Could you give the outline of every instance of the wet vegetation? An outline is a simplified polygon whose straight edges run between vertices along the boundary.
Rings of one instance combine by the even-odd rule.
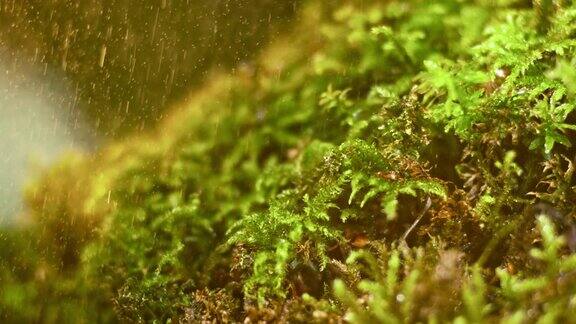
[[[152,132],[118,141],[93,155],[69,154],[28,187],[26,197],[34,224],[19,232],[3,233],[0,263],[0,311],[5,321],[252,323],[263,322],[317,323],[482,322],[539,323],[571,322],[576,311],[576,245],[574,159],[576,84],[576,5],[569,1],[522,0],[344,1],[308,1],[291,32],[275,39],[254,64],[244,64],[233,73],[214,76]]]

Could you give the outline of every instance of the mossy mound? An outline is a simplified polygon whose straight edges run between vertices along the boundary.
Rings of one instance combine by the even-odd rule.
[[[294,31],[264,52],[258,64],[241,67],[236,75],[217,77],[179,108],[153,134],[129,139],[105,149],[95,156],[69,158],[29,188],[28,198],[36,224],[28,234],[39,244],[21,257],[10,255],[2,269],[4,315],[31,307],[26,319],[40,319],[49,310],[49,319],[72,318],[90,321],[187,322],[348,322],[359,323],[434,322],[571,322],[576,311],[576,226],[574,222],[574,109],[576,90],[576,6],[569,1],[416,1],[344,1],[328,5],[322,1],[308,2]]]

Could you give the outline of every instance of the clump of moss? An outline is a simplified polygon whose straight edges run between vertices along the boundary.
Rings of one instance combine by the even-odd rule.
[[[306,322],[347,321],[361,323],[437,321],[476,322],[506,321],[520,322],[568,320],[574,311],[576,228],[574,224],[573,141],[575,96],[576,6],[567,1],[412,1],[344,1],[334,4],[310,1],[293,33],[265,52],[259,64],[210,82],[203,94],[196,95],[152,136],[124,141],[73,167],[56,173],[82,182],[85,195],[71,196],[74,185],[50,189],[50,177],[31,188],[30,200],[39,228],[57,229],[62,241],[80,235],[75,220],[94,228],[95,233],[73,240],[79,260],[68,271],[74,293],[99,294],[93,302],[103,309],[111,305],[118,319],[135,321]]]

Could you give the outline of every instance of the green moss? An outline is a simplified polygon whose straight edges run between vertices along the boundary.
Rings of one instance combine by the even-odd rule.
[[[57,166],[31,188],[28,197],[39,230],[70,244],[75,263],[57,253],[46,262],[60,266],[53,285],[66,281],[72,294],[87,296],[90,309],[113,310],[117,319],[137,321],[285,321],[320,322],[345,319],[360,323],[429,321],[433,322],[554,321],[569,320],[574,310],[574,259],[575,239],[573,166],[574,90],[573,80],[576,28],[576,7],[567,1],[406,1],[345,1],[330,5],[310,0],[293,32],[265,51],[257,65],[208,83],[202,93],[196,94],[153,134],[120,142],[91,157]],[[50,291],[41,293],[57,312],[66,313],[58,302],[67,299]],[[18,287],[10,303],[28,303],[34,295]],[[46,251],[60,251],[58,242],[37,234]],[[37,287],[29,278],[9,279],[11,286]],[[54,186],[56,176],[69,182]]]

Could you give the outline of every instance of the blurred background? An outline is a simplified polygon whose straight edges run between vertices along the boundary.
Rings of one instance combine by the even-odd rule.
[[[172,104],[179,101],[214,70],[231,71],[240,64],[249,63],[261,47],[281,31],[292,19],[298,8],[298,0],[1,0],[0,5],[0,153],[0,225],[11,225],[22,208],[20,194],[25,183],[33,175],[33,171],[49,163],[68,150],[90,151],[109,140],[147,129],[161,119]]]

